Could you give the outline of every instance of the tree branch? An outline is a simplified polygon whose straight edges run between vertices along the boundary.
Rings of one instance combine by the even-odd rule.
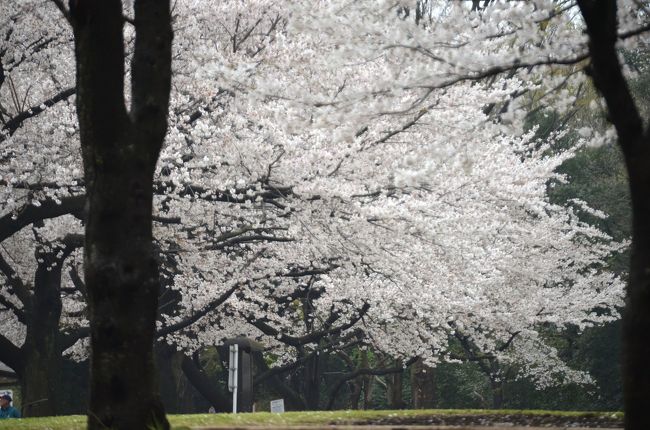
[[[61,199],[61,203],[57,203],[50,199],[41,202],[39,207],[30,204],[23,207],[18,214],[10,213],[6,214],[0,218],[0,243],[26,226],[45,219],[55,218],[63,215],[70,214],[82,219],[83,215],[85,200],[85,196],[81,196],[74,196]]]
[[[59,102],[67,99],[76,92],[75,88],[69,88],[59,92],[59,93],[39,104],[31,107],[25,111],[21,112],[7,121],[2,128],[3,131],[8,131],[10,136],[27,120],[39,114],[48,108]],[[0,143],[5,139],[1,133],[0,136]]]
[[[304,410],[307,409],[307,405],[304,399],[300,395],[300,394],[285,384],[283,382],[277,375],[278,374],[269,376],[270,381],[269,388],[285,398],[294,406],[300,410]],[[265,373],[270,370],[267,363],[266,363],[261,354],[253,354],[253,358],[257,366]]]
[[[648,150],[642,139],[643,135],[643,123],[623,73],[616,50],[617,32],[617,6],[615,1],[597,2],[589,0],[578,0],[578,4],[585,20],[589,37],[589,49],[591,56],[591,72],[594,84],[603,96],[607,104],[611,121],[616,129],[623,152],[628,160],[635,158],[639,153]]]
[[[4,275],[7,281],[7,284],[15,295],[23,305],[23,310],[19,312],[23,314],[22,317],[25,317],[24,313],[28,313],[31,311],[32,301],[32,294],[29,288],[21,279],[10,264],[6,260],[0,252],[0,270]],[[16,314],[17,315],[20,319],[20,314]]]
[[[332,329],[330,327],[340,316],[337,312],[333,312],[324,324],[328,328],[316,331],[299,337],[291,336],[281,333],[277,330],[264,322],[250,318],[248,320],[251,324],[267,335],[277,338],[281,342],[294,347],[300,347],[306,344],[316,342],[327,336],[337,334],[353,326],[366,314],[370,307],[369,303],[364,303],[358,314],[348,322]]]
[[[15,371],[19,376],[23,373],[23,355],[22,350],[15,345],[0,333],[0,360]]]
[[[60,334],[59,343],[60,350],[62,354],[66,349],[71,347],[79,340],[90,336],[90,327],[80,327],[73,331]]]
[[[237,283],[215,300],[206,306],[201,310],[195,313],[191,316],[177,323],[163,327],[156,332],[156,338],[160,338],[189,326],[215,309],[226,301],[242,284]]]
[[[346,382],[361,376],[368,375],[372,375],[379,376],[397,373],[401,373],[404,369],[414,363],[417,359],[417,356],[406,361],[403,366],[398,366],[387,368],[374,369],[370,368],[365,368],[357,369],[342,376],[337,382],[330,392],[327,408],[328,410],[332,409],[334,401],[336,400],[338,392]]]
[[[23,324],[27,324],[27,319],[24,310],[18,307],[8,300],[9,299],[0,293],[0,304],[9,310],[15,315],[19,322]]]

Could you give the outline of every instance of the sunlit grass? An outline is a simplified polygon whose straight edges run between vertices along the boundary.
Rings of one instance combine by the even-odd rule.
[[[584,412],[562,411],[524,410],[491,410],[465,409],[437,410],[386,410],[307,412],[289,412],[282,414],[274,414],[266,412],[235,414],[205,414],[183,415],[170,415],[169,419],[174,430],[182,430],[198,427],[266,426],[318,425],[333,424],[345,424],[376,419],[395,417],[409,417],[437,415],[467,415],[478,414],[513,415],[517,414],[530,415],[548,414],[568,417],[599,416],[622,419],[622,412]],[[39,418],[9,419],[0,421],[0,430],[85,430],[86,416],[70,416]]]

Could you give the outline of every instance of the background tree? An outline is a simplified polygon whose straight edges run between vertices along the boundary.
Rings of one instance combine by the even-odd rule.
[[[575,214],[589,209],[579,203],[557,204],[548,198],[547,185],[566,180],[555,170],[574,155],[573,149],[551,153],[557,134],[544,141],[518,126],[517,95],[539,91],[538,82],[513,75],[507,80],[480,81],[497,73],[480,73],[455,82],[444,80],[422,88],[431,103],[418,110],[422,93],[386,102],[357,91],[360,86],[392,83],[375,79],[375,75],[400,70],[417,73],[395,57],[340,68],[344,77],[327,67],[317,72],[308,68],[310,61],[331,55],[329,44],[315,44],[307,32],[298,36],[288,31],[286,14],[263,2],[226,2],[178,3],[176,10],[175,91],[171,100],[170,130],[151,184],[155,214],[154,250],[165,280],[157,291],[163,307],[155,335],[190,355],[227,337],[245,334],[265,342],[277,368],[311,360],[310,381],[321,381],[314,352],[357,353],[337,341],[358,333],[382,358],[346,362],[346,374],[369,405],[374,363],[391,363],[383,354],[408,362],[418,356],[431,365],[450,358],[450,341],[460,332],[482,353],[507,364],[517,361],[528,374],[557,377],[538,358],[551,347],[538,333],[542,325],[586,327],[615,319],[621,291],[619,279],[607,272],[606,262],[621,246]],[[48,126],[47,111],[29,118],[7,140],[6,196],[27,195],[29,200],[5,204],[9,218],[36,204],[85,195],[88,182],[68,168],[79,161],[22,166],[20,146],[29,147],[31,134]],[[376,9],[361,19],[399,19],[397,37],[411,32],[426,42],[432,31],[420,10],[420,28],[393,10]],[[140,135],[135,127],[136,90],[131,101],[132,117],[126,119],[125,109],[109,110],[118,130],[128,130],[130,135],[114,137],[127,143]],[[302,95],[295,82],[313,90],[315,101],[277,98],[277,82]],[[558,354],[547,354],[571,380],[585,382],[585,376],[562,365]],[[118,55],[135,73],[136,67],[127,42]],[[75,121],[61,121],[69,128],[66,143],[75,145]],[[368,98],[370,111],[345,116],[346,109],[362,106]],[[101,151],[101,165],[116,170],[122,166],[106,162],[111,146]],[[310,404],[323,404],[311,383]],[[328,121],[319,108],[340,116],[341,121]],[[112,95],[110,106],[124,104],[120,96]],[[61,104],[52,106],[50,115],[66,111]],[[127,23],[126,42],[137,36]],[[498,350],[516,333],[511,349]],[[336,99],[323,104],[319,90]],[[387,28],[386,21],[377,21],[368,28]],[[11,182],[15,171],[28,180]],[[35,64],[34,70],[47,70],[45,62]],[[378,115],[381,109],[391,109],[394,115]],[[27,78],[19,92],[26,95]],[[44,176],[56,178],[45,186]],[[480,156],[466,150],[469,144]],[[593,313],[600,305],[607,311]]]

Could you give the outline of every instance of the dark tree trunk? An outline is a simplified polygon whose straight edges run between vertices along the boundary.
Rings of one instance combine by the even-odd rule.
[[[490,382],[490,386],[492,394],[492,409],[502,409],[504,400],[504,393],[503,391],[504,385],[502,381],[491,379]]]
[[[21,408],[25,417],[39,417],[56,415],[58,411],[57,404],[57,389],[61,388],[59,380],[61,365],[61,354],[54,344],[56,343],[56,337],[52,338],[49,333],[34,344],[25,347],[25,365],[21,377]]]
[[[347,383],[351,387],[350,391],[349,404],[349,409],[354,410],[358,410],[360,402],[362,391],[362,384],[361,379],[357,378]]]
[[[364,401],[363,405],[365,409],[365,389],[367,389],[365,381],[365,375],[359,374],[351,381],[354,381],[348,384],[351,386],[350,401],[350,409],[355,410],[359,409],[362,404],[362,394],[364,394]],[[360,360],[357,366],[357,370],[362,369],[368,369],[368,356],[366,350],[359,351],[359,356]]]
[[[375,376],[367,374],[358,378],[360,384],[363,391],[363,401],[361,406],[363,410],[368,409],[372,396],[372,383]],[[364,369],[368,369],[370,368],[369,364],[368,353],[366,349],[361,352],[361,360],[359,368]]]
[[[320,371],[319,354],[314,354],[305,362],[303,374],[304,376],[304,395],[308,411],[309,410],[318,410],[320,402]]]
[[[388,375],[386,393],[388,405],[390,409],[404,409],[406,405],[403,399],[403,372]],[[395,360],[395,368],[402,364],[397,360]]]
[[[96,194],[91,191],[89,195],[90,208],[86,233],[85,270],[91,316],[91,390],[89,427],[129,429],[144,428],[149,424],[166,422],[163,409],[156,393],[156,376],[152,347],[158,295],[158,275],[156,261],[151,252],[151,172],[147,172],[143,163],[124,158],[119,165],[109,166],[108,171],[118,168],[130,179],[125,181],[114,175],[97,174],[93,185],[102,192]],[[119,160],[106,160],[105,164],[111,165]]]
[[[136,30],[131,79],[131,113],[126,110],[124,91],[124,53],[122,3],[118,0],[71,1],[70,16],[74,31],[77,68],[77,107],[87,195],[87,217],[84,253],[85,281],[88,293],[91,335],[91,378],[88,426],[90,430],[107,428],[125,430],[169,428],[157,390],[153,345],[159,286],[158,269],[152,244],[153,173],[166,131],[171,75],[171,22],[169,0],[136,0],[134,5]]]
[[[45,416],[58,414],[59,381],[62,368],[62,350],[69,346],[69,340],[63,338],[59,330],[60,315],[62,310],[61,291],[61,275],[63,262],[73,251],[81,245],[82,237],[77,235],[69,235],[64,238],[62,243],[43,243],[35,231],[36,238],[40,244],[36,249],[35,256],[37,263],[34,279],[34,287],[30,288],[20,280],[14,270],[3,260],[1,270],[14,281],[14,287],[21,292],[17,295],[24,306],[16,316],[27,328],[24,344],[19,349],[0,334],[0,359],[14,369],[21,383],[21,408],[25,416]],[[33,221],[35,226],[42,226],[42,222]]]
[[[363,403],[362,408],[365,410],[370,409],[372,401],[373,395],[373,389],[375,378],[375,376],[371,375],[367,375],[362,378],[363,382],[363,393],[364,391],[363,399]]]
[[[183,411],[180,406],[179,397],[180,388],[178,383],[182,375],[181,362],[182,358],[177,356],[177,354],[183,355],[174,348],[163,342],[156,342],[154,345],[154,351],[156,359],[156,366],[158,370],[158,383],[160,395],[164,405],[165,409],[168,413],[182,413]]]
[[[225,393],[219,390],[215,381],[210,381],[208,377],[204,374],[202,370],[198,368],[190,357],[184,355],[182,359],[182,369],[184,374],[195,389],[215,408],[216,412],[232,412],[232,396]]]
[[[603,96],[608,106],[609,118],[615,127],[618,135],[619,143],[624,155],[629,178],[632,206],[632,242],[630,270],[625,309],[623,315],[623,381],[625,416],[625,429],[630,430],[645,430],[650,428],[650,369],[647,362],[650,355],[650,130],[644,130],[643,123],[619,64],[616,48],[617,34],[617,2],[613,0],[577,0],[587,27],[591,60],[591,73],[594,83]]]
[[[435,390],[436,390],[434,370],[423,363],[422,359],[418,359],[411,367],[411,379],[412,401],[412,408],[417,409],[434,408],[436,403]]]
[[[650,429],[650,367],[648,363],[650,356],[650,154],[646,153],[641,157],[628,163],[633,209],[633,237],[629,286],[623,318],[623,372],[625,415],[626,430]],[[646,141],[646,148],[650,148],[650,142]]]
[[[22,398],[22,409],[25,415],[33,417],[55,415],[57,411],[57,390],[61,388],[58,380],[61,370],[61,350],[59,344],[59,322],[62,309],[61,295],[61,272],[63,259],[56,256],[57,251],[56,247],[54,253],[37,251],[36,257],[39,261],[35,275],[31,309],[25,342],[23,348],[24,363],[21,380]]]

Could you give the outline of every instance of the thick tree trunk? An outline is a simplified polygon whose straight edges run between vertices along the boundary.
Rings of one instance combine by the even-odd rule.
[[[319,354],[314,354],[305,362],[303,371],[304,381],[304,395],[308,410],[318,410],[320,403],[320,369]]]
[[[86,230],[85,266],[86,282],[88,288],[91,320],[91,390],[89,428],[145,429],[149,424],[167,428],[162,404],[156,393],[157,377],[152,349],[159,287],[157,265],[151,247],[151,209],[152,201],[151,172],[143,161],[136,159],[106,160],[107,170],[95,171],[94,188],[100,192],[89,191],[89,213]],[[110,173],[117,168],[121,169],[121,176]]]
[[[504,393],[503,391],[504,385],[502,381],[495,380],[491,379],[490,384],[492,395],[492,409],[502,409],[504,400]]]
[[[158,384],[160,396],[166,411],[169,413],[179,413],[183,411],[179,408],[178,395],[178,386],[177,382],[181,373],[180,365],[175,363],[175,354],[177,353],[176,349],[163,342],[156,342],[154,345],[154,352],[156,359],[156,366],[158,370]]]
[[[363,401],[361,405],[361,409],[367,409],[372,396],[372,381],[375,377],[372,375],[364,375],[358,378],[360,384],[363,392]],[[364,349],[361,353],[361,360],[359,368],[364,369],[370,368],[369,363],[368,351]]]
[[[645,128],[622,71],[616,50],[617,32],[617,2],[612,0],[577,0],[587,27],[591,60],[591,72],[594,83],[603,96],[608,106],[609,118],[616,129],[627,167],[631,193],[633,219],[631,261],[625,309],[623,315],[623,371],[625,418],[625,429],[630,430],[645,430],[650,428],[650,367],[647,363],[650,356],[650,131]]]
[[[371,375],[367,375],[362,378],[363,382],[363,393],[364,391],[363,399],[363,403],[362,408],[365,410],[370,409],[372,401],[375,376]]]
[[[154,364],[153,344],[160,283],[152,243],[153,172],[166,132],[171,76],[171,20],[169,0],[136,0],[134,4],[136,31],[131,78],[131,112],[127,112],[124,93],[125,61],[122,6],[119,0],[70,1],[70,18],[74,29],[77,66],[77,106],[87,194],[87,216],[84,253],[85,282],[88,291],[91,337],[91,376],[88,426],[91,430],[108,428],[122,430],[165,429],[169,428],[157,390],[157,377]]]
[[[644,155],[628,162],[628,168],[632,193],[633,219],[633,236],[630,275],[625,311],[623,317],[623,373],[626,429],[631,430],[650,429],[650,369],[648,362],[650,355],[650,195],[650,155],[646,149]],[[650,142],[646,141],[644,146],[650,150]]]
[[[362,404],[362,394],[365,394],[365,379],[365,375],[359,375],[361,376],[356,376],[353,380],[351,392],[350,397],[350,409],[354,410],[359,409],[363,406],[365,409],[365,402]],[[368,356],[366,350],[360,350],[359,353],[360,360],[358,366],[357,364],[357,369],[368,369]],[[365,395],[364,396],[365,401]]]
[[[390,409],[404,409],[406,405],[403,399],[403,372],[398,373],[389,374],[387,379],[387,383],[386,394],[388,405]],[[397,360],[395,360],[395,368],[402,364]]]
[[[30,315],[30,321],[27,325],[27,332],[23,350],[24,363],[21,382],[22,394],[22,409],[25,415],[33,417],[55,415],[57,411],[57,390],[61,388],[58,380],[61,369],[61,352],[58,341],[59,337],[59,323],[62,307],[60,292],[62,259],[51,253],[45,253],[37,251],[36,257],[39,262],[35,275],[34,290]]]
[[[55,389],[61,387],[58,381],[59,372],[61,367],[61,358],[59,352],[54,355],[50,354],[50,349],[48,344],[45,350],[40,350],[35,347],[29,347],[26,351],[26,356],[25,369],[23,372],[21,382],[21,407],[24,417],[39,417],[56,415],[58,410],[57,405],[57,394]],[[43,342],[43,344],[51,343],[49,339]]]
[[[412,401],[412,408],[417,409],[434,408],[436,402],[435,389],[436,391],[434,369],[425,365],[422,359],[418,359],[411,367],[411,379]]]

